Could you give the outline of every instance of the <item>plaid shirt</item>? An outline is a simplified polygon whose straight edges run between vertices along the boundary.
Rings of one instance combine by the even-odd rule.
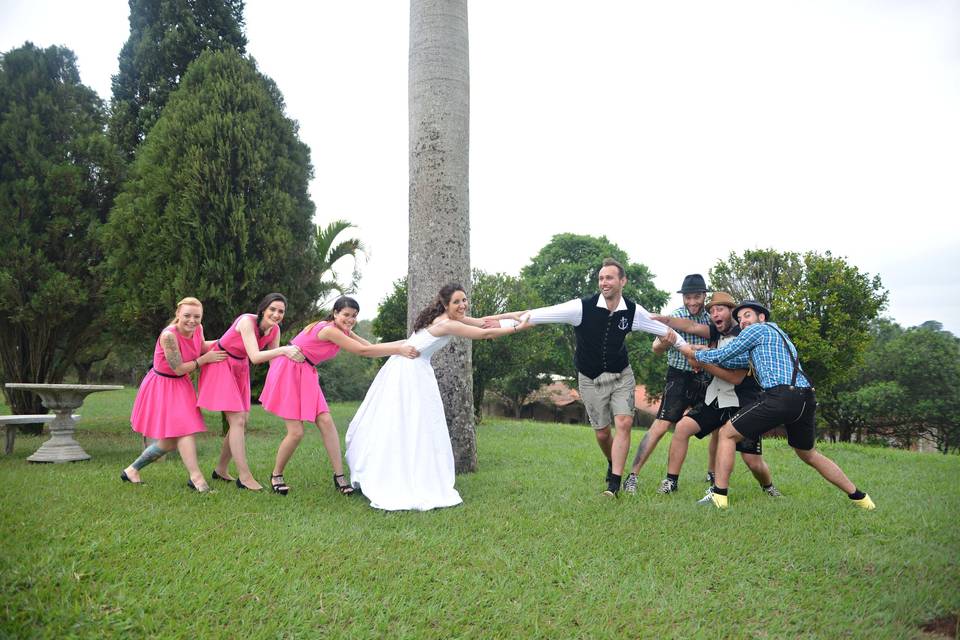
[[[696,352],[696,359],[701,362],[712,364],[726,363],[747,352],[755,372],[758,382],[765,390],[778,385],[791,385],[794,366],[791,354],[796,355],[796,348],[788,339],[789,351],[776,324],[769,322],[752,324],[743,330],[736,339],[728,343],[723,348]],[[801,387],[811,386],[801,369],[798,374],[796,386]]]
[[[673,317],[688,319],[693,320],[699,324],[709,326],[711,322],[709,315],[704,308],[695,316],[691,315],[685,306],[677,309],[670,314]],[[692,368],[686,359],[680,352],[673,348],[668,351],[668,366],[684,371],[692,371]],[[693,345],[705,345],[709,344],[708,340],[695,335],[683,332],[676,332],[681,336],[689,343]]]

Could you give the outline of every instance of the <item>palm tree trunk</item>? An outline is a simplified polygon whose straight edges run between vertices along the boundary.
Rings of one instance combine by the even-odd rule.
[[[416,314],[431,301],[443,284],[454,281],[470,288],[468,177],[469,117],[469,82],[467,0],[411,0],[408,94],[409,108],[409,173],[408,329],[412,326]],[[473,409],[471,344],[466,340],[454,338],[449,347],[436,354],[433,361],[443,401],[458,474],[476,470],[476,449]]]

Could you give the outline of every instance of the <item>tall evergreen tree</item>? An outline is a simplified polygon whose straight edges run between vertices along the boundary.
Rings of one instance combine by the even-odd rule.
[[[232,48],[244,54],[246,41],[243,31],[243,0],[129,0],[130,14],[130,35],[119,54],[119,73],[113,77],[110,126],[111,136],[129,159],[158,119],[171,94],[177,87],[188,66],[206,49],[219,50]]]
[[[29,43],[0,56],[0,272],[0,377],[4,381],[60,383],[78,351],[88,346],[103,326],[102,285],[94,270],[103,256],[96,236],[112,202],[122,161],[104,133],[106,116],[103,104],[93,90],[81,84],[73,52],[56,46],[42,50]],[[39,400],[34,394],[3,391],[15,413],[44,413]]]
[[[320,283],[314,208],[307,191],[312,172],[307,146],[298,139],[296,123],[284,116],[282,99],[274,83],[258,72],[254,63],[233,50],[205,52],[190,66],[131,168],[108,225],[109,267],[114,308],[132,334],[151,340],[166,321],[177,299],[194,294],[204,302],[204,324],[210,336],[224,330],[237,313],[248,310],[268,291],[281,291],[289,297],[287,322],[293,323],[313,313]]]

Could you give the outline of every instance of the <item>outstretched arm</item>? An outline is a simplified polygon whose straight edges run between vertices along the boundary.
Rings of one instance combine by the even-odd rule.
[[[670,344],[664,341],[658,337],[654,339],[651,349],[653,353],[657,355],[664,355],[670,349]]]
[[[698,363],[701,368],[715,377],[735,385],[740,384],[748,373],[748,369],[727,369],[719,365]]]
[[[495,328],[502,325],[497,321],[504,320],[514,320],[519,322],[523,321],[525,317],[529,317],[529,323],[533,325],[551,323],[569,324],[577,327],[582,321],[582,304],[580,300],[572,300],[556,305],[525,311],[520,311],[505,313],[483,317],[484,327]]]
[[[270,344],[274,348],[260,351],[255,334],[255,319],[251,317],[245,317],[237,323],[237,329],[241,335],[247,356],[253,364],[261,364],[279,356],[285,356],[297,362],[303,362],[304,358],[298,347],[291,345],[279,347],[279,339],[275,340],[276,345]]]
[[[676,347],[689,359],[694,359],[704,364],[715,364],[725,360],[729,360],[746,353],[759,342],[762,324],[755,324],[747,327],[735,338],[720,348],[701,351],[695,351],[688,345]]]
[[[420,354],[416,349],[402,341],[374,344],[364,344],[345,334],[334,326],[329,325],[322,328],[317,334],[318,339],[332,342],[348,352],[361,356],[374,358],[395,355],[400,355],[410,358],[417,358]]]
[[[638,304],[636,307],[632,329],[634,331],[642,331],[653,334],[661,338],[661,342],[665,342],[678,348],[686,344],[686,341],[668,326],[653,319],[647,310]]]
[[[651,319],[664,323],[674,330],[694,335],[709,340],[711,334],[709,325],[704,325],[690,319],[658,314],[650,314]]]
[[[366,345],[372,345],[368,340],[357,334],[351,330],[350,335],[351,338],[360,343]]]
[[[484,318],[476,318],[468,316],[465,316],[462,321],[463,323],[474,327],[483,328],[485,325],[485,320],[489,318],[491,319],[495,318],[493,316],[489,316]],[[506,315],[505,313],[500,315]]]
[[[522,322],[518,324],[511,323],[511,326],[487,328],[482,328],[471,326],[462,322],[454,320],[449,320],[434,325],[429,328],[430,333],[436,336],[451,335],[467,338],[473,340],[492,339],[518,332],[524,330],[531,325],[527,322]]]
[[[209,351],[198,358],[190,361],[184,362],[181,354],[176,336],[170,331],[163,331],[161,338],[161,346],[168,364],[175,375],[184,375],[198,370],[202,365],[223,360],[227,357],[227,353],[220,351]]]

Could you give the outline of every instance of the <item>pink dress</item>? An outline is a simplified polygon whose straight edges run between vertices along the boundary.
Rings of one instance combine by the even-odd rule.
[[[237,328],[238,323],[245,318],[251,318],[258,334],[260,334],[256,314],[243,314],[234,320],[231,326],[218,341],[215,349],[225,351],[229,357],[222,361],[208,364],[202,367],[199,380],[198,406],[213,411],[248,412],[251,405],[250,366],[241,334]],[[258,348],[262,350],[279,335],[279,325],[274,325],[265,335],[258,335],[257,339]]]
[[[145,376],[140,386],[132,409],[131,422],[134,431],[147,437],[157,439],[178,437],[206,431],[197,402],[193,385],[188,375],[177,376],[170,367],[158,337],[153,360],[153,367]],[[202,326],[198,326],[192,337],[184,337],[171,325],[164,330],[176,336],[181,357],[185,363],[201,356],[204,340]]]
[[[260,398],[262,405],[267,411],[284,419],[314,422],[319,414],[330,412],[319,383],[318,375],[315,366],[336,356],[340,347],[333,342],[317,339],[317,335],[324,327],[333,325],[333,322],[321,321],[313,327],[298,334],[290,343],[298,346],[307,360],[299,364],[288,358],[276,358],[272,360]]]

